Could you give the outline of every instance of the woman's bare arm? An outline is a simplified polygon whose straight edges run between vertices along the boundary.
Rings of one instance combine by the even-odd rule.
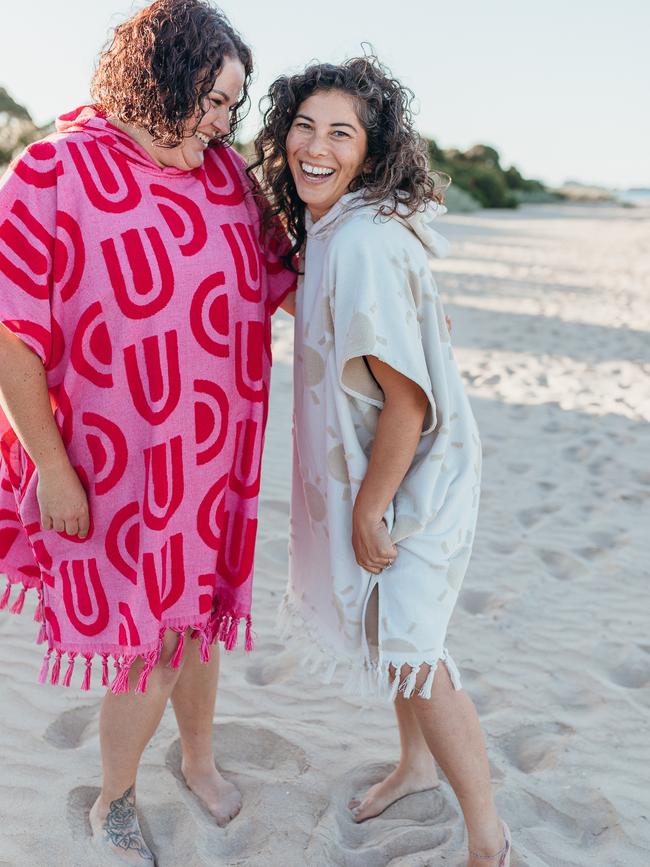
[[[294,290],[287,295],[283,301],[279,306],[286,312],[292,316],[295,316],[295,303],[296,291]]]
[[[353,511],[353,532],[352,541],[357,561],[361,566],[376,574],[397,556],[397,550],[392,543],[382,516],[398,489],[412,463],[421,434],[428,403],[426,395],[418,385],[375,357],[369,356],[368,361],[372,372],[384,393],[384,406],[380,414],[367,472],[356,498]]]
[[[89,512],[86,494],[76,473],[71,465],[61,436],[54,420],[42,361],[22,341],[6,328],[0,324],[0,403],[14,431],[37,469],[39,478],[37,493],[43,528],[85,537],[89,528]]]

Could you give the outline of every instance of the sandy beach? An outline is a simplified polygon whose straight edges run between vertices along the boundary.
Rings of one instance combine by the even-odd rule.
[[[482,435],[485,456],[482,507],[473,559],[451,625],[448,644],[481,715],[487,738],[498,806],[514,832],[513,867],[646,867],[650,862],[650,647],[648,589],[650,570],[650,211],[609,206],[543,206],[445,217],[438,228],[452,241],[452,256],[433,265],[453,328],[453,342]],[[391,706],[367,704],[343,695],[338,681],[323,687],[281,645],[274,619],[286,582],[290,462],[292,321],[280,313],[274,323],[275,362],[264,471],[253,609],[257,651],[224,654],[214,737],[218,766],[244,791],[244,810],[226,829],[218,829],[180,780],[178,738],[171,707],[144,756],[138,783],[140,817],[162,867],[422,867],[463,864],[464,829],[458,805],[449,786],[402,800],[377,819],[357,827],[348,816],[347,800],[383,776],[399,753]],[[97,713],[103,691],[41,687],[36,681],[43,651],[35,645],[34,599],[22,617],[0,614],[0,867],[98,867],[103,863],[90,843],[86,814],[98,791],[100,772]]]

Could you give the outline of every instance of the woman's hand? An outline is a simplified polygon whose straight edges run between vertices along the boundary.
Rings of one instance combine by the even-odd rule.
[[[66,460],[56,465],[38,468],[37,498],[40,510],[41,527],[45,530],[53,530],[82,538],[88,535],[90,523],[87,495],[77,474],[69,462]]]
[[[366,515],[354,509],[353,514],[353,524],[352,543],[357,563],[371,573],[378,574],[396,559],[398,552],[390,537],[386,524],[382,518]]]

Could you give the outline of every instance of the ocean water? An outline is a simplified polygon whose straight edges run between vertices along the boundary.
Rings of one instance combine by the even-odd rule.
[[[616,194],[617,199],[622,203],[642,207],[650,207],[650,189],[634,189],[630,190],[618,191]]]

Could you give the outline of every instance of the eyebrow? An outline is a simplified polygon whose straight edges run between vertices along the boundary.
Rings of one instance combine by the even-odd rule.
[[[332,127],[347,127],[355,131],[355,132],[359,130],[353,125],[345,122],[337,122],[329,124]],[[295,115],[296,118],[300,117],[314,124],[314,120],[310,117],[301,113]]]
[[[209,96],[213,96],[215,94],[219,95],[224,98],[225,101],[230,102],[231,100],[227,93],[217,89],[213,89],[210,93]]]

